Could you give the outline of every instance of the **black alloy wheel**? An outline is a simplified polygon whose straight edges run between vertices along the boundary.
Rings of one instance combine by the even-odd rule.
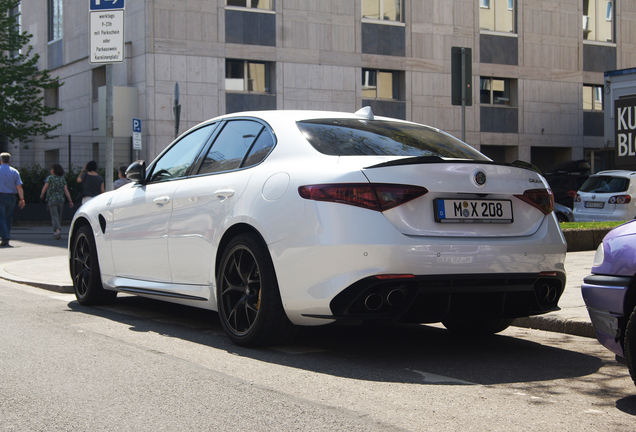
[[[103,288],[100,272],[96,246],[92,231],[88,225],[84,225],[79,229],[74,238],[71,253],[71,273],[75,294],[79,303],[83,305],[96,305],[110,302],[115,298],[117,293],[113,291],[108,291]]]
[[[292,336],[294,327],[288,319],[283,309],[273,265],[266,247],[254,234],[241,234],[232,240],[225,250],[217,279],[217,297],[220,320],[225,332],[234,343],[241,346],[261,346],[284,342]]]

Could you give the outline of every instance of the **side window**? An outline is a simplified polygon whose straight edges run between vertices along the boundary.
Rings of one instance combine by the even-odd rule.
[[[185,176],[189,168],[206,143],[211,133],[217,125],[213,124],[201,128],[194,131],[182,138],[176,143],[155,163],[149,178],[149,182],[156,182],[170,180]]]
[[[257,139],[249,153],[243,165],[245,167],[253,166],[261,162],[268,155],[274,144],[273,138],[267,130],[263,130],[263,131]]]
[[[245,120],[235,120],[227,123],[214,142],[204,160],[198,174],[207,174],[233,170],[239,168],[245,156],[263,128],[261,124],[253,121]]]

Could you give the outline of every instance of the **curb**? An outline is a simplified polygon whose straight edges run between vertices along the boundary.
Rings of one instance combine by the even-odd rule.
[[[608,232],[614,228],[613,227],[609,228],[576,229],[569,229],[562,231],[567,243],[567,252],[588,251],[596,250],[603,239]]]
[[[59,293],[71,294],[74,293],[74,287],[71,285],[55,284],[43,282],[39,282],[21,278],[12,274],[6,272],[3,266],[0,270],[0,279],[6,280],[12,282],[35,287]]]
[[[597,338],[591,322],[576,321],[540,315],[523,318],[516,318],[512,325],[514,326],[533,329],[584,337],[593,338]]]

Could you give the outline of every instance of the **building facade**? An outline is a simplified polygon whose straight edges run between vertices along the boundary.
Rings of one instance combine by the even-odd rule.
[[[152,159],[174,139],[174,87],[179,82],[181,110],[180,132],[210,118],[229,112],[266,109],[314,109],[352,112],[369,104],[375,113],[434,126],[461,137],[461,108],[451,104],[451,47],[472,48],[472,105],[466,108],[466,142],[498,161],[526,160],[544,169],[558,162],[587,158],[597,170],[611,166],[613,143],[603,142],[604,71],[636,67],[636,2],[616,0],[182,0],[125,0],[125,62],[114,64],[114,85],[129,88],[115,105],[116,137],[115,166],[137,158]],[[16,143],[13,150],[20,164],[60,164],[78,166],[93,158],[104,167],[104,140],[100,122],[100,88],[105,85],[105,66],[89,63],[89,0],[47,0],[45,9],[42,1],[24,0],[21,5],[21,27],[33,35],[32,44],[41,57],[40,67],[49,69],[65,85],[46,95],[46,103],[65,109],[49,120],[62,125],[52,141],[36,137],[27,145]],[[143,120],[142,150],[135,154],[131,149],[130,126],[133,116]]]

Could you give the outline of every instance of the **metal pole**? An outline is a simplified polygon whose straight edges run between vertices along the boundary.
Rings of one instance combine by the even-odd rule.
[[[466,103],[466,86],[467,86],[465,74],[466,74],[466,49],[461,47],[461,102],[461,125],[462,141],[466,142],[466,123],[465,119]]]
[[[105,65],[106,73],[106,140],[105,157],[106,161],[105,166],[105,188],[108,192],[113,189],[113,174],[114,144],[113,136],[114,134],[114,101],[113,66],[111,63]]]
[[[70,134],[68,137],[68,171],[70,172],[72,169],[72,159],[71,150],[72,138]]]

